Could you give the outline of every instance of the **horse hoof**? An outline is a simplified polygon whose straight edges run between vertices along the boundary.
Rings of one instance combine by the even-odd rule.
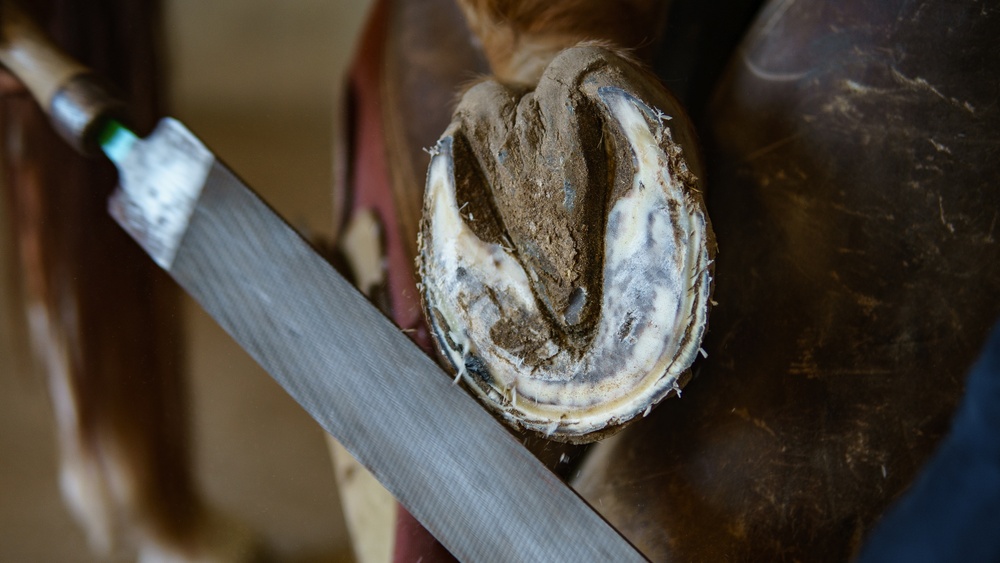
[[[456,110],[452,122],[431,153],[420,236],[418,264],[424,308],[441,351],[480,400],[510,424],[561,441],[588,442],[608,434],[648,411],[669,394],[679,395],[707,327],[715,247],[714,237],[702,198],[701,163],[688,118],[659,82],[625,57],[597,46],[582,46],[564,50],[548,67],[534,90],[527,91],[485,80],[468,90]]]

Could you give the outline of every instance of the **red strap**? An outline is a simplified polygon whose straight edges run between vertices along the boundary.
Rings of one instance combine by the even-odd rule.
[[[390,184],[388,160],[380,104],[381,96],[380,85],[388,11],[385,1],[379,1],[374,8],[362,38],[350,75],[350,91],[353,101],[353,111],[350,117],[353,125],[352,150],[352,174],[349,181],[352,192],[351,214],[367,209],[373,210],[384,225],[386,246],[388,283],[392,307],[392,318],[401,328],[410,329],[409,336],[427,352],[431,354],[431,341],[420,307],[420,302],[415,280],[414,257],[407,255],[400,230]],[[420,560],[426,563],[455,560],[403,507],[398,510],[394,561],[409,562]]]

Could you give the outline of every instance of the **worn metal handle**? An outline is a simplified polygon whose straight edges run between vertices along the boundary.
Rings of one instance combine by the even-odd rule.
[[[125,104],[110,93],[89,69],[59,49],[31,18],[12,0],[1,0],[0,5],[0,63],[20,79],[49,116],[54,128],[75,148],[86,155],[96,153],[99,147],[98,138],[107,119],[121,119],[125,112]]]

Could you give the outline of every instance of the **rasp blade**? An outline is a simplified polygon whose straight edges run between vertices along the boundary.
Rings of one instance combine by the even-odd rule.
[[[111,202],[111,213],[179,283],[328,432],[337,438],[452,554],[464,561],[642,561],[643,557],[577,495],[542,464],[372,305],[177,121],[167,119],[148,139],[111,142],[104,148],[119,167],[122,183]]]

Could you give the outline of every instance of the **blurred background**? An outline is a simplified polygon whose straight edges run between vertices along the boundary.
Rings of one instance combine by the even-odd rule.
[[[331,234],[332,141],[341,82],[371,0],[246,0],[234,1],[164,0],[170,110],[299,229],[317,235]],[[188,299],[185,310],[197,478],[210,503],[242,519],[262,535],[282,561],[349,561],[351,556],[323,431],[226,335]],[[74,524],[60,497],[57,484],[55,430],[43,376],[27,350],[23,315],[11,266],[9,228],[0,229],[0,561],[102,561],[90,554],[82,531]],[[112,560],[133,560],[133,554],[119,553]]]

